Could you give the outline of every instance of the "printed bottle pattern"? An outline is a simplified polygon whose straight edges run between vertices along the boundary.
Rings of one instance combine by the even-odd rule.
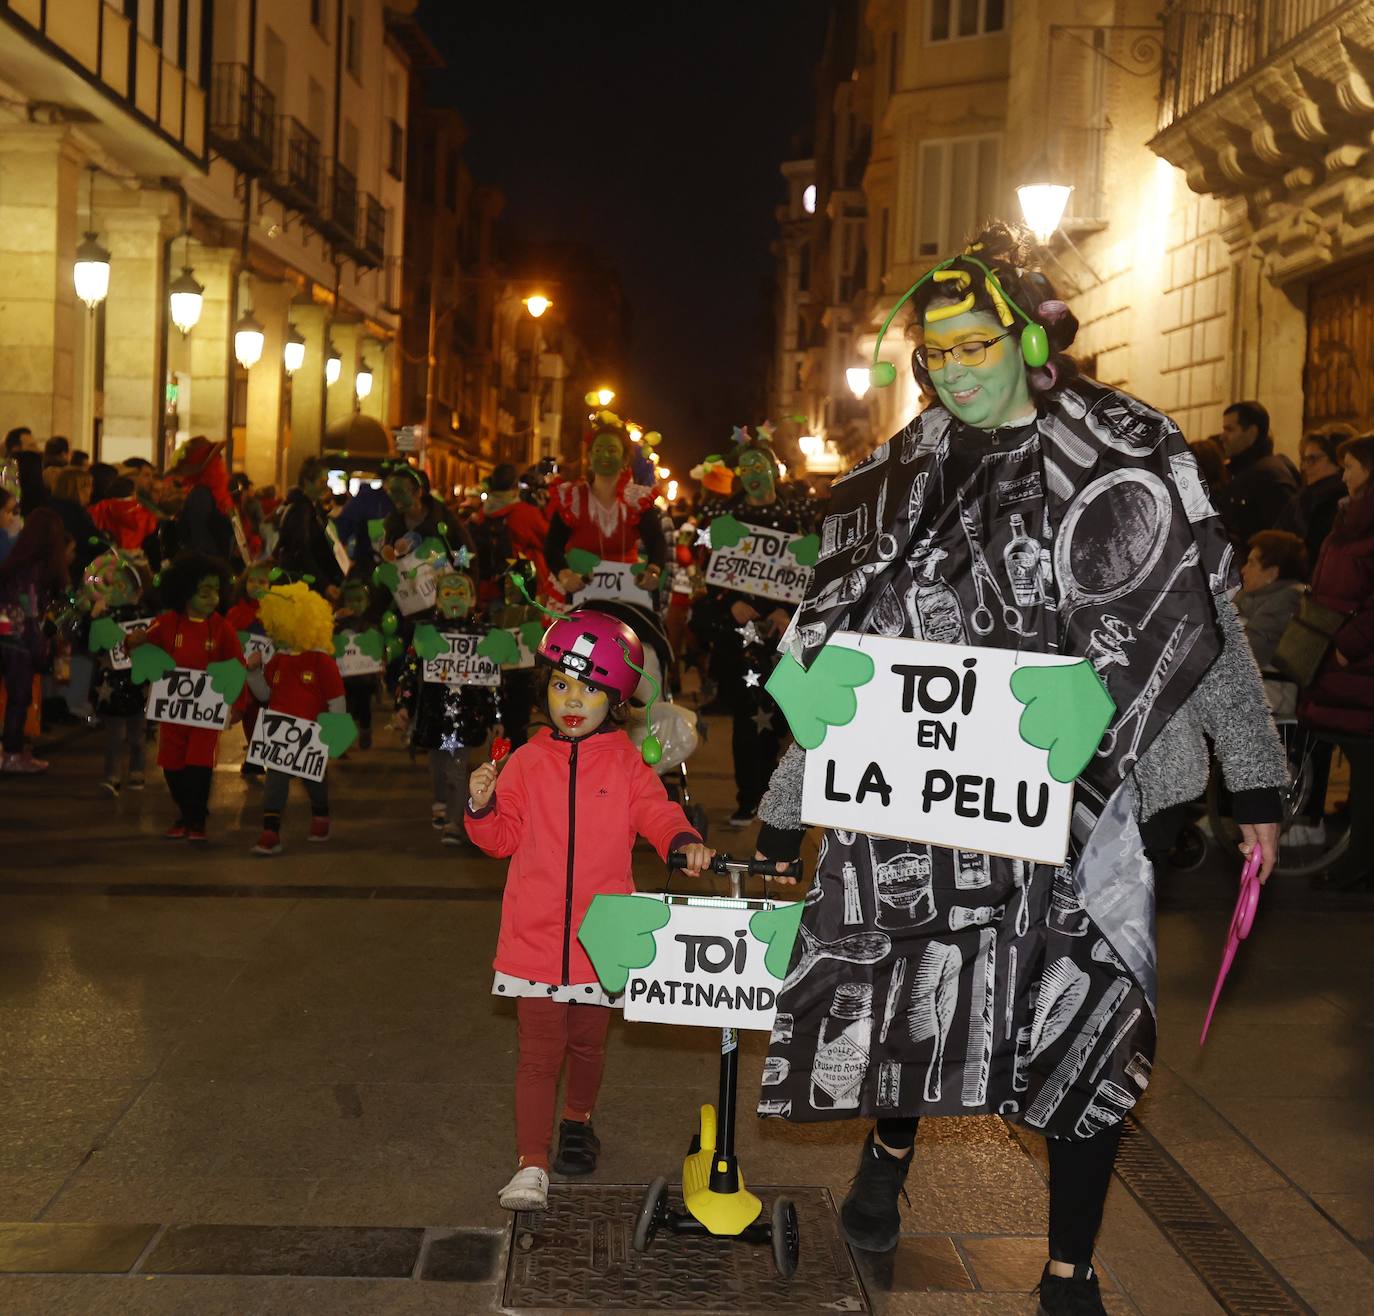
[[[829,1014],[821,1026],[811,1076],[810,1103],[816,1109],[852,1109],[857,1107],[864,1078],[867,1070],[872,1029],[872,984],[840,984],[836,990]]]

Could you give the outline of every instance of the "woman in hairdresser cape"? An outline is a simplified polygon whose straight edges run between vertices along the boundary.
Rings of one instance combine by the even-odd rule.
[[[770,1046],[759,1112],[804,1121],[860,1117],[876,1120],[840,1218],[852,1244],[877,1251],[896,1246],[902,1193],[920,1116],[998,1113],[1047,1136],[1051,1169],[1049,1259],[1040,1287],[1042,1313],[1102,1311],[1091,1260],[1122,1121],[1149,1081],[1156,1029],[1153,873],[1147,852],[1169,843],[1178,807],[1204,790],[1210,738],[1232,791],[1246,851],[1261,846],[1266,878],[1275,854],[1286,763],[1229,596],[1237,586],[1232,554],[1187,445],[1170,419],[1125,394],[1079,376],[1066,355],[1078,323],[1042,274],[1029,270],[1019,233],[997,223],[913,290],[914,372],[930,406],[833,486],[812,587],[781,646],[785,655],[769,685],[800,739],[812,743],[833,664],[816,661],[831,634],[842,632],[1080,656],[1087,664],[1055,669],[1104,707],[1076,761],[1069,860],[1063,868],[833,829],[826,830]],[[801,849],[804,751],[794,743],[775,773],[761,808],[760,856],[790,860]],[[876,365],[875,383],[891,382],[892,367]],[[1094,671],[1116,705],[1110,714]]]

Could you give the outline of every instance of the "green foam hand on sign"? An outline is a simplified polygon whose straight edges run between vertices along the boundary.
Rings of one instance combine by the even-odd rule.
[[[228,704],[232,705],[239,697],[247,678],[247,671],[243,663],[237,659],[230,659],[209,664],[206,669],[210,679],[211,688]]]
[[[476,652],[479,656],[488,658],[500,665],[518,662],[520,657],[519,644],[512,632],[501,628],[494,628],[478,644]]]
[[[132,650],[131,661],[131,679],[136,684],[145,684],[156,681],[175,669],[176,664],[170,654],[156,645],[146,643]]]
[[[385,530],[385,518],[377,518],[367,521],[367,532],[369,540],[374,544],[379,544],[383,541]]]
[[[123,639],[124,633],[117,623],[109,617],[99,617],[92,622],[89,633],[88,646],[92,653],[106,652],[119,646]]]
[[[416,557],[423,562],[446,556],[448,551],[444,542],[436,537],[428,537],[421,542],[415,552]]]
[[[749,921],[749,931],[754,938],[766,945],[765,967],[773,977],[784,981],[790,965],[792,952],[804,909],[804,902],[800,900],[756,912]]]
[[[578,937],[606,991],[616,995],[624,990],[631,970],[644,968],[653,963],[658,950],[653,933],[670,922],[670,910],[664,902],[640,896],[599,894],[593,898],[578,932]]]
[[[809,668],[804,668],[789,654],[784,654],[764,687],[782,710],[797,742],[806,750],[817,749],[824,740],[829,726],[845,726],[853,720],[857,711],[857,689],[872,680],[875,671],[873,659],[863,651],[827,644],[816,656]]]
[[[521,625],[519,629],[521,639],[527,649],[536,652],[544,634],[544,627],[538,621],[530,621]]]
[[[788,550],[794,557],[799,566],[808,567],[814,566],[818,559],[820,544],[820,536],[813,533],[789,543]]]
[[[326,711],[317,717],[320,739],[325,746],[331,759],[339,757],[349,749],[357,738],[357,728],[354,719],[346,713],[334,713]]]
[[[355,643],[358,651],[367,657],[376,661],[381,661],[383,656],[385,641],[381,631],[375,627],[356,634]]]
[[[712,520],[709,529],[710,544],[713,549],[737,547],[751,532],[749,527],[730,514],[725,514]]]
[[[585,577],[591,575],[602,560],[599,556],[585,549],[579,548],[573,548],[567,552],[566,558],[569,569],[577,574]]]
[[[417,655],[424,660],[432,660],[448,650],[448,642],[431,624],[425,623],[416,627],[412,643]]]
[[[333,655],[336,660],[342,657],[348,645],[350,637],[348,633],[344,632],[339,632],[335,634],[333,642]]]
[[[388,589],[394,593],[399,586],[400,582],[399,570],[394,562],[381,562],[374,571],[372,579],[375,583]]]
[[[1091,760],[1115,711],[1115,704],[1092,665],[1086,660],[1070,665],[1020,667],[1011,675],[1010,688],[1015,698],[1026,706],[1019,723],[1019,736],[1025,743],[1048,751],[1047,767],[1052,778],[1059,783],[1073,782]]]

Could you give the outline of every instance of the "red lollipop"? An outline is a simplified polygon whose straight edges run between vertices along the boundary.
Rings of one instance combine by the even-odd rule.
[[[503,737],[495,737],[492,742],[490,758],[492,763],[499,764],[508,756],[512,748],[510,739]]]

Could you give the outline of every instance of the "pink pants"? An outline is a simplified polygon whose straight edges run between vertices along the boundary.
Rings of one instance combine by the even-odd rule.
[[[559,1075],[567,1058],[567,1082],[564,1118],[588,1119],[600,1088],[605,1062],[605,1043],[611,1012],[607,1007],[565,1003],[534,997],[517,999],[518,1041],[515,1105],[517,1148],[521,1163],[549,1169],[549,1155]]]

